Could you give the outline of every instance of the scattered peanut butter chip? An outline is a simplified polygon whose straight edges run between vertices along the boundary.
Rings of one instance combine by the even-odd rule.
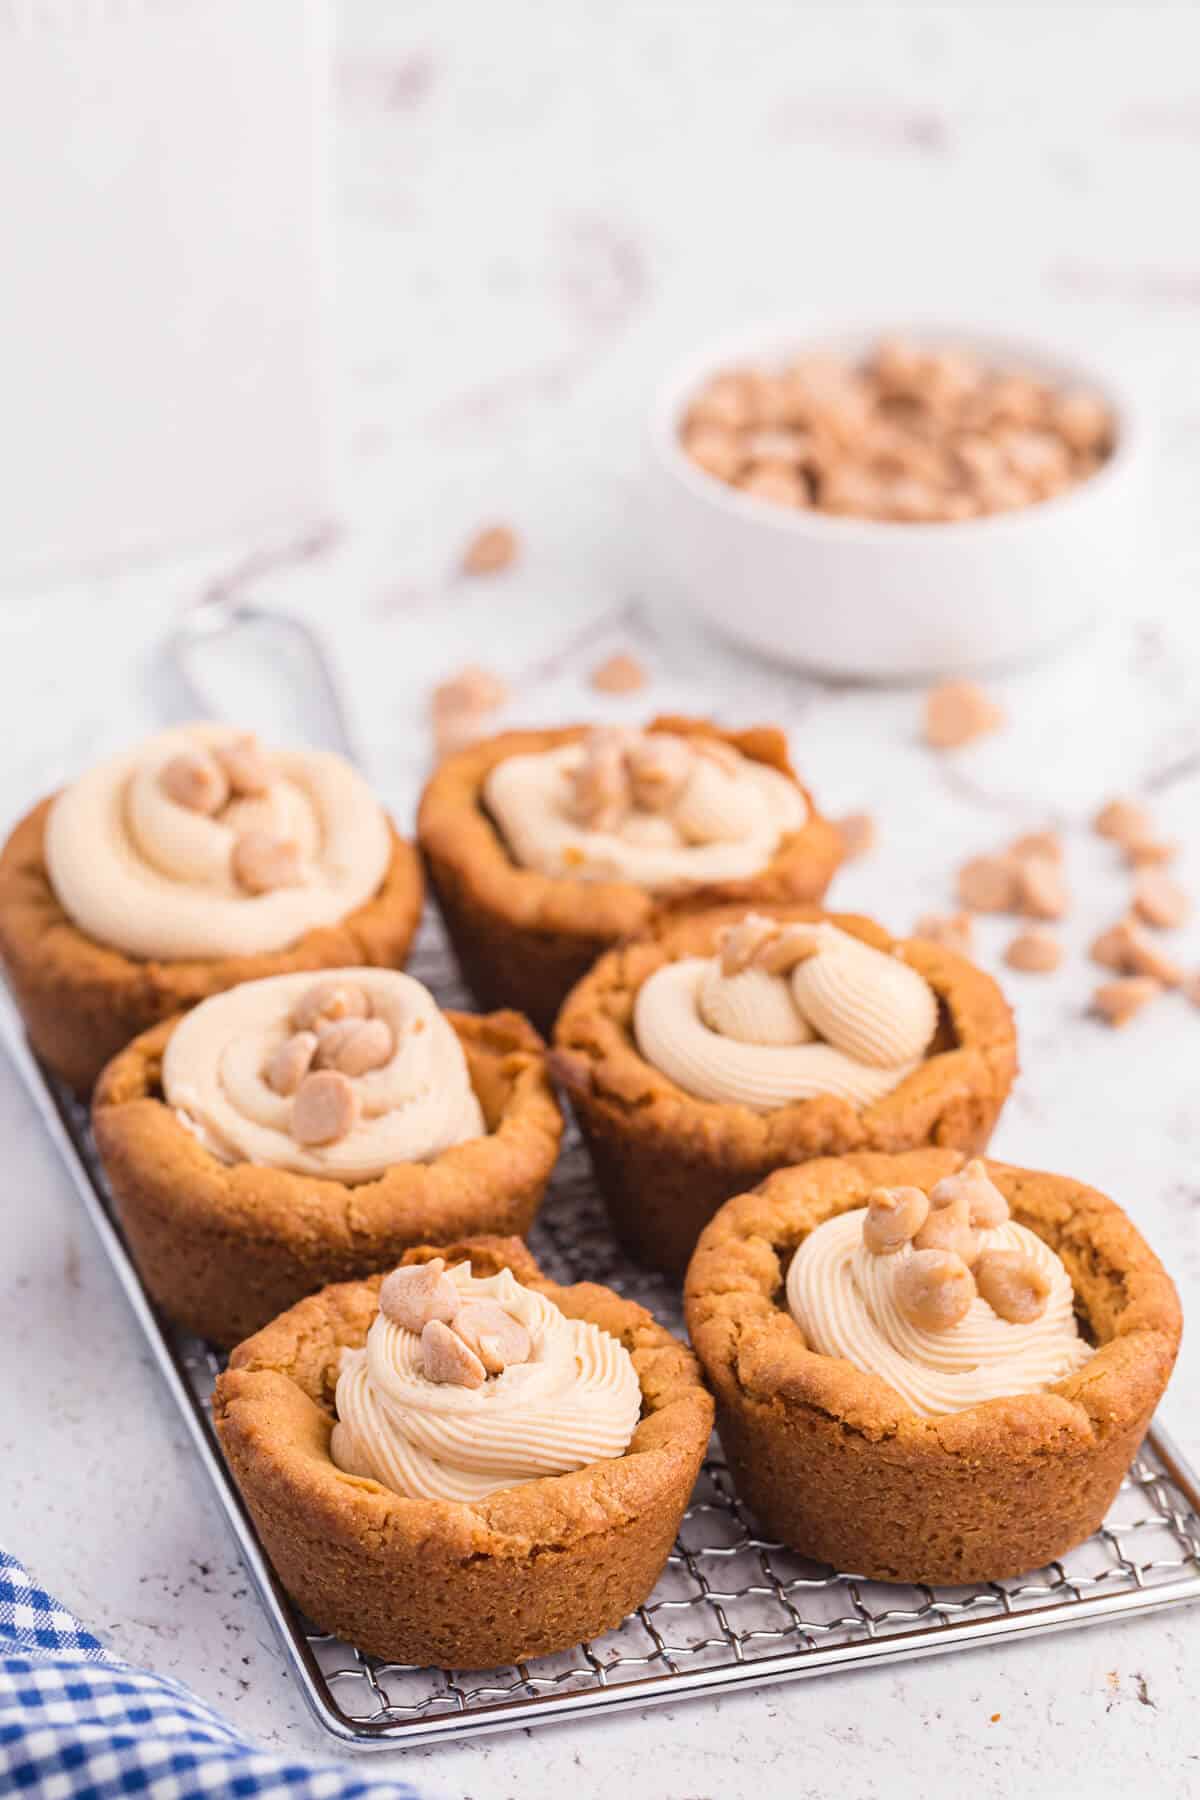
[[[317,1030],[321,1024],[330,1024],[343,1019],[364,1019],[370,1015],[370,1001],[365,989],[357,983],[332,979],[317,981],[303,992],[292,1011],[291,1022],[299,1030]]]
[[[918,1329],[933,1332],[949,1331],[965,1317],[976,1295],[975,1282],[970,1270],[961,1257],[948,1250],[929,1248],[915,1251],[897,1271],[894,1294],[897,1307],[905,1318]]]
[[[1176,841],[1150,837],[1125,839],[1122,844],[1122,852],[1127,863],[1132,867],[1137,868],[1162,866],[1174,860],[1180,847]]]
[[[959,869],[957,879],[957,896],[964,906],[977,912],[1006,912],[1014,909],[1017,900],[1018,885],[1023,865],[1015,858],[997,855],[981,855],[971,859]]]
[[[301,1031],[293,1034],[279,1045],[268,1061],[264,1074],[267,1083],[275,1093],[284,1096],[294,1095],[310,1068],[319,1043],[316,1034],[310,1031]]]
[[[1185,997],[1194,1005],[1200,1008],[1200,970],[1188,978],[1183,984],[1183,990]]]
[[[913,929],[912,936],[921,940],[942,945],[962,955],[969,955],[972,947],[973,935],[973,918],[968,910],[949,915],[926,914],[919,919]]]
[[[1016,899],[1020,911],[1035,918],[1052,920],[1061,918],[1068,909],[1069,898],[1064,875],[1058,863],[1044,856],[1031,856],[1017,860]]]
[[[291,1111],[291,1133],[297,1142],[306,1146],[320,1146],[340,1140],[352,1130],[360,1111],[360,1098],[345,1075],[333,1070],[324,1070],[306,1075],[295,1094]]]
[[[642,663],[631,654],[621,652],[610,656],[593,669],[590,676],[591,685],[598,691],[610,693],[626,693],[638,691],[647,684],[647,673]]]
[[[1147,811],[1137,803],[1124,797],[1115,797],[1107,802],[1094,817],[1093,827],[1097,834],[1124,843],[1153,836],[1153,823]]]
[[[202,751],[185,751],[174,756],[163,766],[159,778],[163,790],[172,802],[189,810],[209,815],[218,813],[229,797],[229,785],[224,772],[214,757]]]
[[[1125,976],[1100,985],[1093,994],[1093,1009],[1113,1027],[1123,1027],[1150,1001],[1163,992],[1162,984],[1148,976]]]
[[[379,1291],[379,1310],[384,1317],[403,1329],[419,1335],[432,1319],[447,1324],[454,1318],[460,1303],[459,1290],[445,1272],[446,1265],[443,1258],[437,1257],[423,1264],[404,1265],[392,1271],[384,1278]]]
[[[921,1189],[912,1186],[895,1188],[880,1187],[873,1190],[868,1198],[867,1216],[863,1223],[862,1235],[864,1248],[872,1255],[888,1255],[896,1253],[912,1240],[924,1224],[929,1212],[929,1199]]]
[[[1064,953],[1061,943],[1051,932],[1036,926],[1029,926],[1020,931],[1010,942],[1004,954],[1006,963],[1011,967],[1024,972],[1051,973],[1060,966]]]
[[[834,821],[835,828],[841,840],[845,860],[853,860],[871,851],[875,846],[877,835],[874,817],[865,811],[848,813]]]
[[[1146,923],[1158,928],[1169,929],[1182,925],[1190,916],[1192,909],[1191,897],[1173,878],[1160,869],[1148,868],[1141,871],[1135,881],[1133,895],[1134,909]]]
[[[1128,916],[1100,933],[1093,941],[1089,949],[1090,958],[1100,966],[1126,972],[1132,968],[1130,953],[1131,934],[1135,927],[1133,922]]]
[[[238,884],[251,894],[258,895],[284,888],[304,885],[304,868],[299,844],[293,840],[281,838],[264,831],[252,830],[245,833],[235,841],[231,856],[232,873]]]
[[[468,665],[433,690],[430,707],[436,757],[440,759],[466,747],[484,735],[490,715],[506,703],[510,691],[502,678],[476,665]]]
[[[466,1387],[474,1389],[483,1386],[486,1380],[486,1370],[481,1360],[453,1330],[440,1320],[432,1319],[424,1327],[421,1334],[422,1363],[425,1375],[432,1382]]]
[[[1059,835],[1051,829],[1024,834],[1016,839],[1010,847],[1010,854],[1020,860],[1035,858],[1061,863],[1064,857],[1062,841]]]
[[[468,542],[461,559],[461,569],[467,575],[477,575],[498,573],[510,567],[516,560],[519,546],[517,535],[511,527],[503,524],[495,524],[482,529]]]
[[[240,796],[259,796],[268,792],[274,781],[274,771],[253,734],[246,734],[229,744],[215,748],[214,755],[226,777],[233,793]]]
[[[1171,988],[1178,987],[1184,980],[1184,970],[1142,928],[1131,922],[1127,928],[1125,969],[1130,973],[1148,976]]]
[[[532,1341],[524,1325],[496,1301],[483,1298],[465,1301],[454,1318],[453,1329],[480,1359],[489,1374],[500,1374],[506,1366],[527,1362],[532,1350]]]
[[[999,1317],[1010,1322],[1024,1324],[1032,1323],[1044,1314],[1049,1296],[1049,1284],[1042,1271],[1023,1250],[989,1249],[982,1252],[974,1272],[978,1293]]]
[[[319,1067],[336,1069],[348,1077],[359,1077],[386,1065],[394,1053],[395,1043],[391,1029],[382,1019],[347,1019],[326,1025],[320,1030],[316,1059]]]
[[[924,713],[924,737],[929,746],[940,750],[956,748],[997,729],[1005,723],[1005,713],[976,683],[966,681],[944,683],[930,690],[926,697]]]

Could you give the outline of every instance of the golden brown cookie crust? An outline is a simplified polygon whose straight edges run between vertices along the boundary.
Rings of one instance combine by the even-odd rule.
[[[946,947],[915,939],[902,943],[866,917],[772,904],[754,909],[786,922],[826,919],[882,951],[896,948],[937,993],[942,1019],[933,1054],[889,1095],[862,1110],[832,1096],[803,1100],[762,1115],[740,1105],[701,1101],[689,1095],[640,1056],[631,1026],[637,991],[665,962],[714,953],[721,930],[744,915],[742,905],[661,921],[653,934],[604,956],[568,996],[555,1031],[554,1069],[569,1093],[593,1158],[596,1174],[618,1235],[638,1260],[681,1274],[701,1229],[723,1201],[757,1184],[772,1170],[818,1157],[861,1151],[896,1152],[935,1143],[977,1153],[985,1147],[1018,1069],[1013,1014],[992,977]]]
[[[1172,1370],[1182,1328],[1173,1282],[1124,1213],[1106,1196],[1074,1180],[991,1162],[987,1169],[1020,1222],[1060,1254],[1072,1279],[1082,1323],[1099,1347],[1083,1368],[1046,1392],[996,1400],[934,1419],[914,1414],[885,1380],[810,1350],[786,1306],[783,1286],[791,1256],[808,1232],[833,1215],[864,1205],[874,1185],[930,1187],[965,1160],[954,1150],[923,1150],[895,1156],[863,1154],[813,1162],[775,1174],[754,1191],[729,1201],[703,1232],[688,1272],[685,1299],[690,1336],[717,1397],[719,1431],[735,1482],[767,1532],[815,1559],[880,1580],[945,1584],[997,1580],[1042,1567],[1097,1530],[1137,1449]]]
[[[17,824],[0,853],[0,958],[36,1053],[79,1094],[87,1095],[104,1065],[131,1039],[155,1023],[241,982],[298,971],[361,965],[402,968],[421,917],[424,887],[416,849],[392,831],[392,859],[377,894],[335,925],[312,930],[284,951],[249,956],[172,962],[133,958],[88,937],[73,924],[54,893],[45,864],[43,836],[54,795],[43,800]]]
[[[653,719],[647,730],[720,740],[797,781],[811,813],[802,829],[785,837],[768,867],[749,879],[706,886],[668,903],[633,885],[619,882],[583,882],[551,877],[516,865],[481,800],[485,779],[495,765],[511,756],[557,748],[585,737],[590,726],[506,733],[476,744],[444,760],[427,785],[418,815],[418,836],[430,881],[464,976],[481,1006],[515,1006],[548,1033],[565,995],[604,950],[647,929],[659,912],[701,909],[725,902],[819,901],[844,854],[837,828],[821,815],[789,762],[784,733],[768,727],[726,732],[708,720],[666,715]]]
[[[92,1109],[96,1143],[131,1251],[153,1299],[175,1322],[223,1346],[235,1344],[315,1289],[394,1266],[409,1247],[483,1233],[523,1236],[533,1222],[558,1153],[563,1119],[547,1075],[545,1046],[527,1021],[512,1012],[481,1016],[450,1013],[490,1135],[446,1150],[429,1163],[396,1164],[377,1180],[354,1186],[247,1163],[225,1164],[204,1147],[161,1099],[161,1060],[177,1019],[142,1034],[107,1066],[97,1086]]]
[[[318,1625],[389,1661],[484,1669],[562,1650],[613,1627],[646,1599],[665,1564],[707,1446],[713,1407],[692,1355],[637,1305],[591,1283],[562,1288],[544,1279],[525,1247],[515,1240],[482,1239],[410,1252],[405,1261],[469,1257],[478,1275],[510,1267],[517,1279],[547,1295],[567,1316],[591,1321],[619,1339],[631,1354],[643,1392],[642,1417],[624,1456],[498,1493],[477,1504],[403,1499],[374,1481],[341,1473],[329,1456],[340,1349],[361,1346],[375,1313],[379,1279],[328,1288],[296,1306],[236,1350],[214,1396],[213,1423],[265,1547],[288,1592]]]

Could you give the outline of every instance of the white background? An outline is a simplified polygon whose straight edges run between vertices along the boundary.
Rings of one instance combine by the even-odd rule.
[[[827,810],[869,805],[881,821],[881,850],[838,880],[835,898],[899,929],[948,900],[956,862],[1048,820],[1066,829],[1076,905],[1065,932],[1072,955],[1059,977],[1005,976],[1020,1022],[1023,1074],[993,1143],[999,1155],[1089,1178],[1127,1205],[1198,1305],[1200,1014],[1172,996],[1117,1034],[1086,1019],[1088,936],[1124,908],[1128,882],[1084,821],[1113,787],[1137,787],[1200,749],[1196,475],[1200,466],[1200,252],[1193,209],[1200,167],[1199,18],[1188,6],[897,8],[560,0],[555,7],[349,1],[341,7],[336,92],[337,356],[345,478],[326,550],[260,584],[260,597],[311,611],[333,634],[380,791],[407,821],[426,759],[423,707],[430,682],[471,657],[513,681],[512,717],[545,720],[600,710],[584,678],[602,651],[631,646],[653,670],[649,702],[779,720]],[[734,654],[659,604],[637,532],[642,413],[665,364],[709,333],[767,313],[823,321],[875,308],[882,323],[915,310],[1071,335],[1135,376],[1155,417],[1159,451],[1143,578],[1121,620],[1053,663],[994,683],[1012,719],[1007,732],[951,760],[935,760],[916,740],[919,695],[826,688]],[[1200,1611],[955,1657],[371,1763],[474,1800],[529,1793],[719,1795],[1095,1794],[1196,1788],[1195,1673]],[[127,1313],[19,1089],[0,1075],[0,1125],[6,1150],[0,1267],[7,1368],[0,1390],[0,1539],[133,1660],[182,1677],[269,1744],[321,1748]],[[246,547],[4,602],[0,612],[1,810],[11,817],[58,779],[182,708],[160,644],[173,616]],[[526,555],[509,576],[472,585],[451,574],[461,539],[492,517],[518,525]],[[1169,784],[1158,805],[1165,827],[1187,840],[1180,871],[1200,893],[1199,776]],[[1192,1455],[1200,1454],[1195,1351],[1186,1346],[1166,1411]],[[988,921],[980,959],[996,969],[1008,926]],[[1200,967],[1200,929],[1180,935],[1185,959]],[[642,699],[607,707],[634,718]]]

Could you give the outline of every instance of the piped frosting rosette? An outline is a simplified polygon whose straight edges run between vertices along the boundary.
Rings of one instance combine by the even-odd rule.
[[[509,1270],[477,1279],[466,1262],[446,1271],[440,1261],[398,1269],[380,1287],[380,1309],[361,1350],[344,1350],[336,1393],[337,1422],[331,1441],[332,1458],[346,1473],[373,1478],[403,1497],[470,1502],[538,1478],[567,1472],[624,1454],[640,1416],[640,1385],[631,1358],[620,1342],[594,1324],[568,1318],[546,1297],[518,1283]]]
[[[1011,1219],[1003,1196],[977,1160],[926,1194],[911,1188],[874,1190],[869,1205],[829,1219],[808,1235],[791,1261],[786,1286],[788,1306],[811,1349],[883,1378],[917,1414],[946,1415],[997,1398],[1042,1391],[1077,1371],[1093,1352],[1078,1334],[1071,1280],[1059,1256],[1034,1233]]]
[[[335,923],[370,899],[383,880],[392,853],[387,820],[363,778],[343,759],[329,752],[263,749],[250,735],[217,724],[195,724],[162,733],[92,769],[58,795],[47,822],[45,853],[49,879],[64,910],[89,937],[134,956],[175,960],[263,954],[283,949],[314,928]]]
[[[763,1114],[800,1099],[833,1096],[860,1108],[883,1098],[919,1065],[937,1029],[937,1000],[928,983],[906,963],[827,923],[783,925],[752,913],[725,934],[717,957],[690,957],[663,966],[644,982],[635,1001],[634,1032],[642,1056],[687,1092],[706,1101],[741,1104]]]
[[[485,784],[485,800],[517,864],[554,877],[631,883],[651,892],[669,892],[707,883],[748,878],[767,866],[783,838],[805,826],[809,811],[802,790],[784,773],[745,756],[723,740],[607,727],[594,730],[581,742],[507,758],[491,769]]]
[[[308,972],[242,984],[202,1003],[177,1023],[163,1056],[162,1083],[167,1102],[213,1153],[223,1158],[358,1184],[375,1179],[396,1163],[427,1161],[451,1146],[485,1134],[486,1126],[459,1039],[426,987],[398,971],[360,968],[333,972],[316,981]]]

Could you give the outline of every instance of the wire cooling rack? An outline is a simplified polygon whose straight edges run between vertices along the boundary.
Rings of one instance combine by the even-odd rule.
[[[209,1401],[221,1358],[202,1341],[177,1332],[152,1309],[125,1248],[94,1155],[84,1111],[33,1059],[10,1005],[2,1013],[9,1049],[62,1156],[181,1412],[289,1661],[318,1722],[338,1739],[362,1746],[413,1745],[709,1693],[943,1652],[1200,1599],[1200,1485],[1159,1428],[1148,1437],[1101,1530],[1068,1557],[1016,1580],[956,1588],[902,1587],[872,1582],[804,1560],[764,1536],[737,1497],[718,1450],[706,1461],[668,1565],[650,1599],[617,1630],[564,1654],[488,1671],[417,1668],[386,1663],[314,1628],[294,1608],[274,1576],[217,1446],[209,1419]],[[642,1302],[670,1329],[682,1330],[679,1290],[629,1262],[612,1238],[577,1134],[572,1127],[530,1246],[547,1273],[559,1281],[592,1278]],[[463,1004],[450,957],[433,921],[428,921],[411,968],[447,1005]]]

